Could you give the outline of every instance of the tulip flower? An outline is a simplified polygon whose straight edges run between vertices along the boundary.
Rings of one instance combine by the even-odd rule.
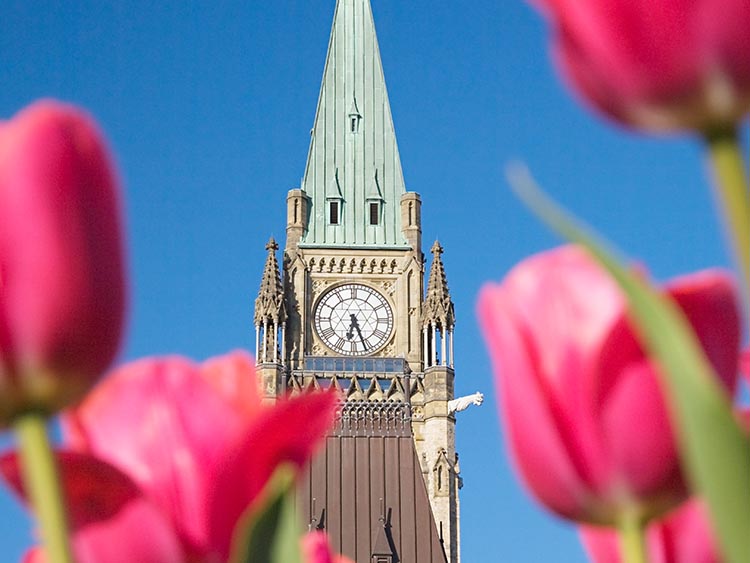
[[[250,357],[238,352],[197,365],[178,357],[142,360],[117,369],[94,389],[81,404],[63,415],[65,451],[60,454],[64,485],[70,501],[74,549],[78,563],[163,562],[213,563],[228,560],[234,528],[247,511],[259,510],[264,488],[277,468],[286,463],[297,469],[305,463],[332,424],[336,396],[332,393],[311,394],[263,405]],[[14,457],[3,460],[3,473],[16,489],[23,492],[16,476]]]
[[[118,348],[124,319],[125,287],[117,183],[107,149],[97,127],[90,118],[78,109],[51,100],[34,104],[7,122],[0,122],[0,430],[12,424],[17,432],[26,480],[39,522],[42,537],[58,562],[70,562],[65,510],[62,506],[57,473],[45,427],[46,417],[81,398],[110,364]]]
[[[696,131],[706,139],[715,178],[717,200],[727,227],[727,235],[743,285],[746,313],[750,308],[750,201],[741,143],[738,139],[737,126],[750,108],[750,2],[742,0],[532,0],[547,16],[554,30],[554,56],[566,79],[584,100],[605,115],[627,126],[657,132]]]
[[[647,550],[650,563],[721,563],[722,560],[710,529],[708,518],[704,505],[699,500],[689,500],[664,518],[651,524],[646,531]],[[581,538],[591,561],[595,563],[622,563],[623,559],[615,531],[583,525],[580,530]]]
[[[52,101],[43,101],[26,108],[9,121],[0,122],[0,429],[21,414],[31,410],[51,413],[80,399],[109,365],[118,349],[123,325],[125,298],[124,263],[117,184],[111,160],[101,134],[91,118],[76,108]]]
[[[581,96],[601,112],[627,125],[657,131],[693,129],[704,132],[733,126],[750,108],[750,53],[747,48],[750,43],[750,4],[743,0],[536,0],[535,4],[547,15],[554,30],[554,56],[564,75]]]
[[[514,268],[500,285],[488,285],[481,291],[478,313],[493,364],[507,441],[519,473],[536,498],[558,515],[581,522],[615,526],[627,515],[647,520],[683,502],[687,493],[664,397],[656,376],[657,368],[644,352],[630,324],[620,288],[582,249],[570,245],[531,257]],[[733,283],[723,273],[708,271],[673,280],[664,290],[682,309],[721,381],[730,393],[736,383],[740,323]]]
[[[305,535],[303,539],[303,560],[307,563],[353,563],[351,560],[343,556],[335,556],[332,552],[327,536],[324,531],[313,531]]]

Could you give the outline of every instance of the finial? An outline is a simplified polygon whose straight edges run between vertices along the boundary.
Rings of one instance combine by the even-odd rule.
[[[443,253],[444,251],[438,240],[436,239],[431,249],[431,253],[434,255],[438,256],[438,255]]]
[[[269,251],[274,251],[278,250],[279,247],[272,235],[266,245],[265,244],[265,249]]]

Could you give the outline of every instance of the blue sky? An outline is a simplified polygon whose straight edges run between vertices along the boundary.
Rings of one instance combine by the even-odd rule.
[[[114,149],[124,185],[132,291],[129,328],[121,361],[148,355],[177,353],[199,359],[253,345],[252,313],[269,235],[284,239],[286,191],[299,185],[308,148],[335,0],[161,3],[131,0],[74,2],[6,0],[0,6],[0,118],[5,119],[36,98],[54,97],[86,107],[99,121]],[[629,133],[594,116],[571,96],[550,65],[545,24],[527,4],[516,0],[459,2],[371,0],[407,188],[422,194],[425,251],[436,237],[446,249],[443,258],[457,314],[455,359],[457,395],[484,391],[486,403],[459,414],[457,440],[465,486],[461,492],[462,555],[465,562],[585,561],[573,528],[540,510],[519,484],[503,447],[489,363],[473,312],[479,287],[488,280],[498,280],[521,258],[559,243],[511,195],[502,172],[509,160],[523,159],[542,185],[660,279],[727,262],[707,180],[701,145],[691,137],[655,138]],[[22,508],[4,490],[0,491],[0,549],[3,561],[16,561],[30,541]]]

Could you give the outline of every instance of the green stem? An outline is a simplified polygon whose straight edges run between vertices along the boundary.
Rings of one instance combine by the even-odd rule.
[[[745,167],[736,129],[720,131],[706,136],[711,163],[714,171],[717,197],[726,225],[727,234],[735,256],[735,262],[741,274],[743,299],[746,312],[750,312],[750,195]]]
[[[14,427],[18,437],[21,457],[21,466],[26,492],[39,524],[41,537],[49,563],[74,563],[69,541],[67,517],[60,482],[56,460],[48,437],[45,416],[40,413],[31,412],[21,416],[16,420]]]
[[[646,551],[645,534],[645,525],[642,519],[637,512],[628,511],[622,517],[619,524],[620,544],[623,563],[648,563],[648,556]]]

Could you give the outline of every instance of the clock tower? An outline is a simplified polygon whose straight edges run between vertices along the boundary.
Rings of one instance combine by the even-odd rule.
[[[278,245],[271,239],[255,311],[255,343],[258,369],[267,401],[287,393],[301,393],[311,389],[338,389],[342,398],[339,421],[322,454],[308,467],[297,498],[300,517],[311,527],[326,529],[335,549],[359,563],[459,562],[459,473],[455,439],[453,335],[455,319],[442,259],[443,248],[435,241],[426,287],[421,235],[421,199],[418,193],[406,190],[369,0],[337,0],[307,161],[300,187],[288,191],[286,237],[281,270],[276,258]]]

